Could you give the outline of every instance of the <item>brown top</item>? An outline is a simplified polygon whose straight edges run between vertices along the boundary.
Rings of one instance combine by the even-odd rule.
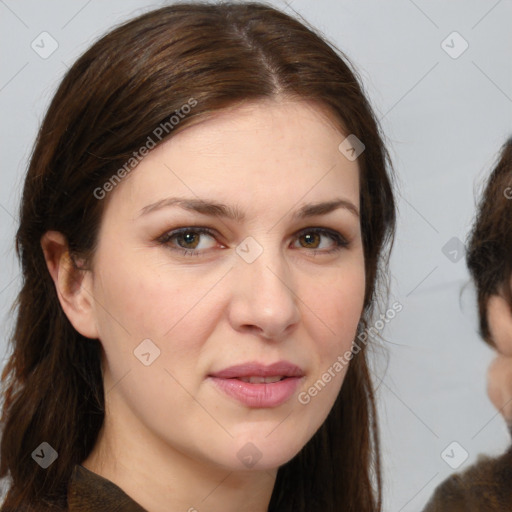
[[[504,454],[495,458],[480,456],[477,462],[461,473],[452,475],[438,486],[423,512],[512,512],[512,447]]]
[[[81,465],[75,465],[68,487],[68,508],[69,512],[148,512],[126,494],[121,488],[109,480],[89,470]]]

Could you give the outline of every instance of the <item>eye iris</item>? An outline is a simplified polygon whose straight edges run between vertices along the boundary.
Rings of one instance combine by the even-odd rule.
[[[186,232],[181,235],[182,240],[184,240],[187,245],[187,248],[196,248],[198,244],[198,241],[199,237],[197,233],[191,232]],[[194,245],[192,247],[188,247],[188,244],[193,244],[194,244]],[[196,242],[195,245],[194,242],[194,241]]]
[[[311,244],[315,242],[319,242],[320,238],[320,235],[317,233],[311,233],[309,234],[303,235],[301,238],[305,240],[306,240],[307,247],[311,247]]]

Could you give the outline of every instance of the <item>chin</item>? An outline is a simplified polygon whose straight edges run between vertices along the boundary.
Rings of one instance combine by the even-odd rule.
[[[271,440],[266,431],[259,430],[259,432],[253,436],[246,436],[238,438],[234,444],[236,445],[235,460],[231,459],[230,463],[235,465],[234,470],[272,470],[277,469],[288,462],[299,453],[308,440],[298,443],[296,433],[290,432],[286,432],[286,436],[280,436]]]

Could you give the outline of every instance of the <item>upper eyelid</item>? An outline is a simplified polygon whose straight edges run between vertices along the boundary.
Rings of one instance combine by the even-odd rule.
[[[217,239],[218,230],[202,225],[191,225],[177,228],[167,231],[157,239],[159,240],[164,239],[168,241],[174,237],[184,233],[197,231],[201,234],[210,236]],[[313,226],[308,226],[295,231],[291,236],[295,237],[299,236],[301,233],[310,231],[313,232],[317,232],[322,235],[329,236],[334,240],[338,237],[345,241],[347,243],[349,243],[349,237],[342,233],[340,230],[323,226],[311,225]]]
[[[192,231],[196,230],[199,231],[203,230],[205,232],[202,234],[220,234],[216,228],[209,227],[205,225],[192,225],[194,224],[175,228],[165,231],[164,235],[169,234],[178,234],[182,232]],[[328,232],[332,232],[334,234],[339,233],[337,234],[344,235],[339,229],[326,226],[318,225],[311,225],[298,229],[291,234],[295,235],[302,232],[310,230],[324,230]]]

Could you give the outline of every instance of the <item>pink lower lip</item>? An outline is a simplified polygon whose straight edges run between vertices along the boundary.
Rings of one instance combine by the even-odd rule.
[[[236,378],[226,378],[210,377],[211,380],[223,391],[228,395],[236,399],[249,407],[259,408],[276,407],[280,405],[290,398],[296,390],[301,380],[301,377],[289,377],[274,383],[263,383],[253,384],[242,381]]]

